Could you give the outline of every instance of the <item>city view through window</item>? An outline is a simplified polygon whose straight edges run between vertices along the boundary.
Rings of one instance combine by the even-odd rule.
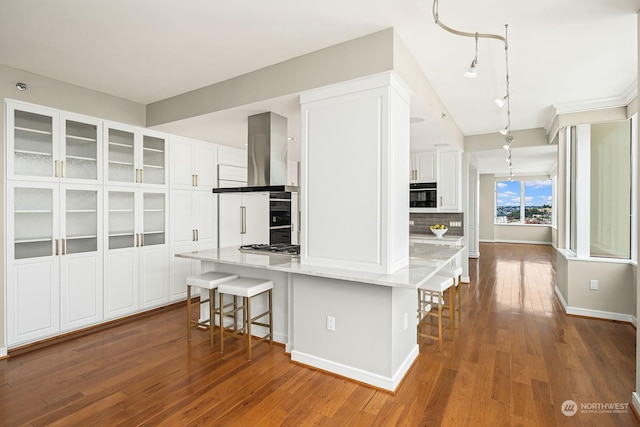
[[[513,181],[496,181],[496,215],[495,222],[501,224],[552,224],[552,180]]]

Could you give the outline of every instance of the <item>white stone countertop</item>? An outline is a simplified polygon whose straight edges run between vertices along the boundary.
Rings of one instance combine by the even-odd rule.
[[[242,252],[237,247],[239,246],[176,254],[177,257],[229,265],[236,265],[280,271],[287,273],[300,274],[386,286],[416,289],[441,268],[447,265],[465,248],[455,244],[447,244],[437,245],[421,243],[409,243],[409,261],[408,265],[391,274],[384,274],[300,264],[300,258],[279,254]]]

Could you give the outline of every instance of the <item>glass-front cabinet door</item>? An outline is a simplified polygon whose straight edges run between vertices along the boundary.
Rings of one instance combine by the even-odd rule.
[[[133,129],[120,129],[112,127],[107,127],[105,149],[107,160],[106,181],[118,184],[136,184],[139,179],[139,170],[136,165],[136,157],[135,134]]]
[[[64,206],[63,210],[65,218],[63,225],[62,254],[67,255],[91,252],[97,252],[99,249],[98,237],[100,204],[100,195],[98,189],[67,188],[64,192]]]
[[[59,123],[58,114],[54,111],[41,107],[19,104],[7,103],[7,154],[8,158],[7,165],[7,178],[12,179],[23,179],[27,178],[40,181],[58,179],[60,172],[60,163],[57,157],[59,134]]]
[[[23,184],[8,187],[8,205],[12,211],[12,217],[9,218],[7,231],[12,240],[13,260],[54,256],[60,254],[59,228],[58,195],[57,186],[50,184]]]
[[[139,236],[136,232],[135,195],[135,191],[108,191],[108,250],[128,248],[134,248],[139,246]]]
[[[166,243],[166,207],[167,199],[165,193],[161,193],[143,192],[143,221],[142,246],[163,245]]]
[[[137,185],[167,186],[167,139],[163,134],[115,124],[106,124],[105,129],[105,155],[107,159],[106,166],[106,180],[108,184],[123,185]]]
[[[145,184],[162,185],[166,185],[166,171],[167,149],[167,140],[165,137],[146,135],[142,135],[142,174],[140,182]]]
[[[63,132],[60,157],[60,174],[66,182],[100,181],[102,165],[101,158],[102,134],[100,121],[73,115],[63,114],[61,127]]]
[[[102,140],[101,121],[93,118],[12,101],[7,103],[7,178],[35,181],[97,183],[101,181],[101,160]]]

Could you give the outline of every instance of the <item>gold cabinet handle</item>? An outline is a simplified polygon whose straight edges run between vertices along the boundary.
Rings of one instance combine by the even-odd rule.
[[[198,185],[198,174],[196,174],[195,177],[195,183],[196,185],[194,186],[198,187],[199,183]]]
[[[58,256],[59,254],[59,248],[58,243],[59,243],[58,239],[55,239],[55,255]]]
[[[140,245],[141,247],[144,246],[144,233],[140,233],[141,239],[141,245]]]
[[[199,231],[198,229],[194,230],[196,231],[196,241],[199,241]]]
[[[55,160],[55,168],[54,173],[55,177],[59,177],[59,169],[60,165],[58,160]]]
[[[192,241],[196,241],[196,234],[195,229],[192,229]]]
[[[140,169],[140,183],[143,183],[144,181],[144,170],[142,169]]]
[[[66,177],[66,163],[65,161],[61,161],[61,177]]]
[[[140,234],[138,233],[136,233],[135,246],[135,247],[139,247],[140,245]]]
[[[66,239],[61,239],[62,241],[62,251],[61,255],[66,255]]]
[[[195,174],[192,174],[192,187],[195,187]]]

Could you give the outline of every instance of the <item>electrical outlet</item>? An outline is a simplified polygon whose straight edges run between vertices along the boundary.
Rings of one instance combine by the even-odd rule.
[[[327,316],[326,323],[326,329],[330,331],[335,331],[335,317],[331,316]]]
[[[404,329],[405,331],[408,327],[408,313],[404,313],[403,322]]]
[[[597,279],[594,279],[590,280],[590,290],[598,290],[598,281]]]

